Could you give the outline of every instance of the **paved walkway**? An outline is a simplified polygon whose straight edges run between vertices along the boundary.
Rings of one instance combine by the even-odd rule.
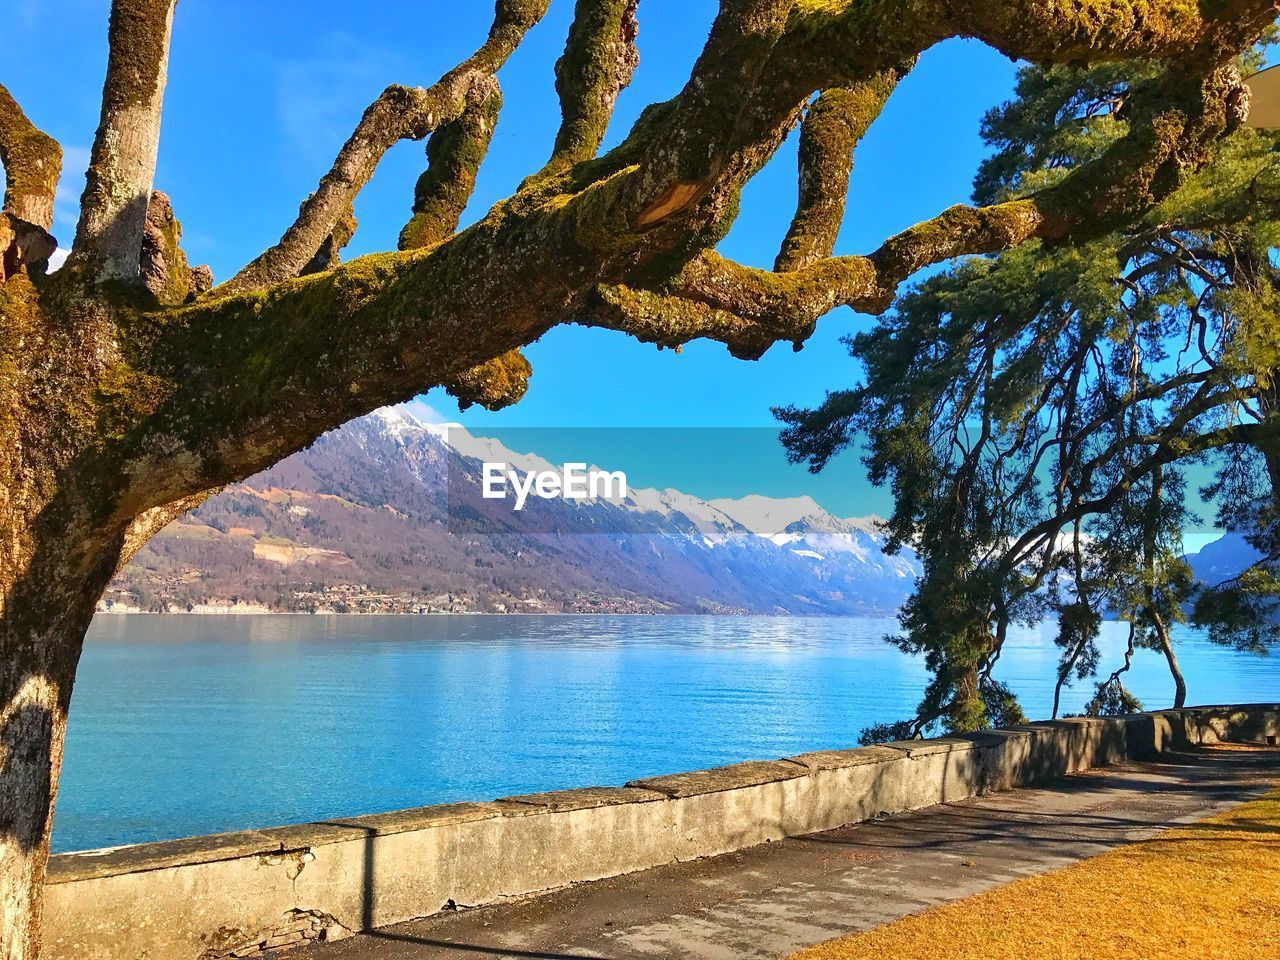
[[[447,958],[540,958],[547,960],[644,960],[648,958],[697,958],[701,960],[774,960],[813,943],[861,930],[1028,875],[1048,872],[1126,842],[1144,838],[1170,825],[1207,816],[1257,794],[1280,775],[1280,751],[1245,752],[1222,749],[1165,757],[1159,763],[1119,765],[1068,778],[1052,788],[1019,790],[757,847],[737,853],[580,885],[549,895],[411,921],[289,955],[300,960],[440,960]]]

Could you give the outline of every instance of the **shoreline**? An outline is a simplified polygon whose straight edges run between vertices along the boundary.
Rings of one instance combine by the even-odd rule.
[[[199,616],[346,617],[430,618],[435,617],[516,617],[529,618],[552,617],[625,617],[640,618],[685,617],[741,619],[756,618],[823,620],[846,619],[879,619],[896,617],[896,611],[849,614],[673,611],[663,612],[585,611],[440,611],[420,613],[348,611],[325,610],[319,611],[281,611],[243,607],[222,607],[187,610],[153,611],[114,608],[98,608],[94,615],[114,616],[183,617]]]

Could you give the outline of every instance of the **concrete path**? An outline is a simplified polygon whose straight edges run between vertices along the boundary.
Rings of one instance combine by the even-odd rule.
[[[545,960],[638,960],[645,958],[697,958],[701,960],[776,959],[813,943],[868,928],[1029,875],[1051,871],[1123,843],[1144,838],[1172,824],[1204,817],[1262,792],[1280,773],[1280,751],[1205,750],[1163,757],[1160,763],[1119,765],[1068,778],[1052,788],[1019,790],[752,848],[741,852],[576,886],[536,898],[437,915],[290,954],[299,960],[442,960],[446,958],[541,958]]]

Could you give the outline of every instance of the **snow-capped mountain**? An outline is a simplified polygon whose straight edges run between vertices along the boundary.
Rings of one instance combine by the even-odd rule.
[[[917,572],[913,554],[885,555],[874,518],[836,518],[809,497],[775,499],[759,495],[707,501],[675,489],[629,489],[625,497],[570,500],[530,498],[522,511],[482,495],[482,463],[507,463],[519,474],[560,469],[532,451],[511,451],[494,439],[474,436],[460,426],[424,423],[404,408],[387,408],[323,436],[311,448],[228,490],[169,527],[135,558],[113,585],[107,602],[121,608],[167,609],[262,608],[279,610],[709,612],[803,614],[878,614],[895,610],[909,593]]]

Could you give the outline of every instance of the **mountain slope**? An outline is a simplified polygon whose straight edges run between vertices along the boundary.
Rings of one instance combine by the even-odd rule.
[[[1204,546],[1201,550],[1186,557],[1196,579],[1207,585],[1216,585],[1232,579],[1262,558],[1263,554],[1246,541],[1243,536],[1237,533],[1229,532]]]
[[[481,494],[481,461],[504,461],[521,470],[552,468],[536,455],[513,453],[491,439],[473,437],[461,428],[424,424],[400,409],[387,409],[352,422],[247,482],[233,486],[154,538],[112,584],[104,605],[113,609],[416,612],[711,612],[801,614],[878,614],[893,611],[908,594],[917,571],[913,555],[886,556],[872,518],[835,518],[810,499],[776,500],[759,496],[709,502],[675,490],[632,489],[624,500],[530,500],[520,513]]]

